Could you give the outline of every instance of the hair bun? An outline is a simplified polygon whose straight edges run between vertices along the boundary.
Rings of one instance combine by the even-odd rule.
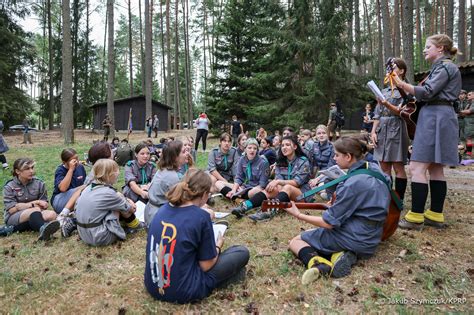
[[[463,53],[459,53],[457,48],[455,47],[451,47],[449,51],[449,53],[453,56],[457,54],[461,54]]]

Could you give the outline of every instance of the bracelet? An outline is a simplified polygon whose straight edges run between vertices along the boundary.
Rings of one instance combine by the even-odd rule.
[[[31,204],[32,209],[33,208],[35,207],[33,201]]]
[[[302,220],[300,218],[301,213],[300,211],[296,217],[298,220]]]
[[[220,247],[216,245],[216,249],[218,249],[218,255],[222,254],[221,253],[221,247]]]

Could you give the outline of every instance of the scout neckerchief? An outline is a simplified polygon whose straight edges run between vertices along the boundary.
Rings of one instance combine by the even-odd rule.
[[[296,161],[297,157],[295,154],[295,158],[291,161],[288,160],[288,169],[287,180],[291,180],[292,178],[292,162],[293,162]]]
[[[250,182],[252,175],[252,161],[254,160],[248,160],[248,162],[246,168],[246,178],[244,182],[245,184],[249,182]]]

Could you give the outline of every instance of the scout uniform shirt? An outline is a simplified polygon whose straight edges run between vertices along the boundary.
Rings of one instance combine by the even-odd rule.
[[[208,171],[211,172],[217,170],[223,178],[224,177],[227,181],[232,181],[235,175],[236,171],[235,171],[239,157],[236,149],[233,147],[230,148],[227,154],[225,154],[220,150],[220,146],[212,150],[209,154],[208,159]]]
[[[151,182],[153,177],[156,172],[156,167],[153,163],[149,162],[145,163],[141,168],[136,160],[128,161],[124,169],[125,186],[122,189],[124,195],[134,201],[138,201],[139,197],[135,192],[133,192],[129,185],[130,181],[135,181],[137,185],[145,185]]]
[[[126,240],[126,234],[120,224],[119,219],[114,212],[119,211],[126,214],[130,209],[130,205],[124,196],[116,191],[112,186],[93,183],[84,189],[77,201],[76,206],[76,214],[79,236],[85,243],[96,246],[108,245],[119,239]]]
[[[17,203],[26,203],[31,202],[37,200],[42,200],[48,202],[46,186],[43,181],[35,177],[29,182],[24,186],[17,177],[15,177],[7,182],[4,187],[4,203],[5,209],[4,216],[4,220],[6,224],[11,215],[8,210],[16,206]]]
[[[309,161],[306,157],[302,156],[298,157],[296,156],[292,161],[288,161],[288,166],[277,166],[276,168],[275,179],[280,180],[295,180],[299,188],[303,193],[310,189],[309,183],[310,177],[311,169]]]
[[[319,141],[315,142],[312,153],[313,157],[314,165],[319,170],[323,170],[335,164],[334,157],[334,147],[332,143],[327,140],[321,144]]]
[[[254,187],[259,186],[264,190],[268,182],[269,173],[270,173],[269,163],[265,157],[257,154],[253,160],[249,160],[247,156],[243,156],[238,162],[237,167],[235,179],[235,183],[244,188],[250,188]]]

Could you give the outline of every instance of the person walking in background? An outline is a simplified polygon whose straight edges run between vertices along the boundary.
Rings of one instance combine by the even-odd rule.
[[[104,119],[102,122],[102,126],[104,130],[104,136],[103,140],[106,141],[108,141],[108,137],[110,134],[110,129],[112,125],[112,121],[108,114],[106,114]]]
[[[332,141],[334,136],[336,133],[336,115],[337,111],[336,104],[334,103],[330,103],[330,108],[328,120],[327,127],[329,131],[329,141]]]
[[[3,134],[4,125],[2,120],[0,120],[0,163],[2,163],[2,166],[4,170],[9,168],[5,155],[3,154],[9,150],[9,148],[5,141],[2,132]]]
[[[466,154],[468,159],[472,159],[472,139],[474,136],[474,91],[470,91],[467,95],[467,102],[464,108],[458,113],[464,117],[463,134],[465,138],[466,144]]]
[[[155,114],[153,119],[153,123],[152,127],[154,132],[155,133],[154,138],[157,138],[159,125],[159,119],[157,115]]]
[[[237,120],[237,116],[235,115],[233,115],[230,129],[230,132],[232,136],[233,140],[232,146],[236,147],[238,144],[238,138],[241,133],[243,133],[243,127],[240,121]]]
[[[195,150],[197,151],[199,146],[199,143],[202,138],[203,150],[205,153],[206,149],[206,143],[208,134],[209,126],[211,123],[207,116],[205,112],[201,112],[199,116],[196,120],[197,131],[196,136]]]
[[[23,132],[24,139],[22,143],[23,144],[33,144],[31,138],[30,128],[30,123],[28,117],[25,117],[25,118],[22,123],[24,129]]]
[[[151,138],[151,135],[153,127],[153,119],[150,115],[149,117],[147,117],[146,121],[146,125],[147,137],[150,138]]]

